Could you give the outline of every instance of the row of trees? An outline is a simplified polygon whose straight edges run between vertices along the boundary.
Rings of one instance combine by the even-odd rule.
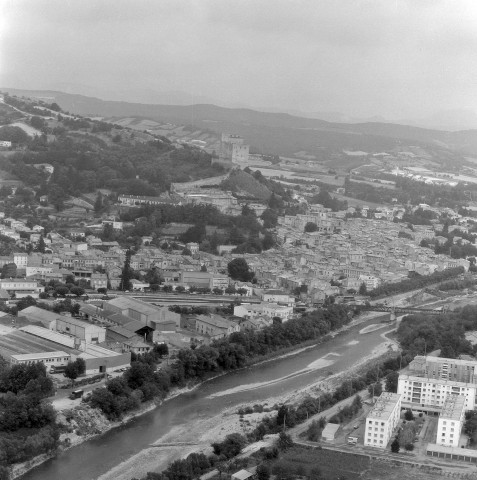
[[[163,398],[169,391],[172,386],[183,386],[187,381],[201,379],[209,375],[224,371],[234,370],[246,366],[260,357],[271,353],[279,349],[296,345],[309,340],[319,340],[328,333],[348,323],[352,316],[345,306],[332,305],[328,308],[310,313],[299,319],[293,319],[283,324],[275,324],[260,331],[238,332],[234,333],[228,338],[215,342],[210,346],[203,345],[195,348],[181,349],[178,353],[176,362],[169,366],[162,364],[160,370],[156,369],[164,353],[158,345],[150,354],[138,357],[132,362],[131,367],[122,377],[111,380],[106,384],[106,389],[95,390],[90,400],[92,405],[99,408],[111,419],[120,418],[126,411],[137,408],[140,403],[156,397]]]

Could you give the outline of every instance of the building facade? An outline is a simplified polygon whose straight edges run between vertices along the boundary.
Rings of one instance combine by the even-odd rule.
[[[401,395],[389,392],[383,392],[378,399],[366,418],[364,445],[385,449],[392,436],[394,430],[399,422],[401,406]]]
[[[106,339],[106,329],[103,327],[89,323],[83,320],[65,316],[59,316],[56,320],[56,329],[58,332],[73,336],[88,344],[95,344],[104,342]]]
[[[468,383],[439,379],[431,379],[404,374],[400,374],[398,382],[398,393],[402,394],[402,401],[403,407],[425,412],[430,413],[436,413],[440,412],[448,395],[460,395],[464,397],[465,410],[473,410],[475,406],[475,401],[477,390],[477,385]]]
[[[446,399],[439,417],[438,422],[436,445],[439,445],[451,447],[458,447],[459,445],[460,434],[465,420],[465,404],[464,397],[457,395],[449,395]]]

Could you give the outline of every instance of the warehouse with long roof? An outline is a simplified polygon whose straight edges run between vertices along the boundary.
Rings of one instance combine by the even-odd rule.
[[[57,366],[66,365],[69,361],[73,361],[80,357],[86,361],[86,374],[103,373],[130,366],[131,353],[119,353],[97,345],[85,343],[76,337],[56,332],[39,326],[28,325],[6,335],[0,336],[0,355],[13,364],[42,362],[47,366]]]

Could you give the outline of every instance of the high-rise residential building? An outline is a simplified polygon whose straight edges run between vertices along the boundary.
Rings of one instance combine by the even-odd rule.
[[[471,360],[452,359],[430,356],[416,356],[413,361],[409,364],[409,371],[410,373],[429,378],[449,380],[466,383],[477,383],[477,361]]]
[[[401,395],[389,392],[383,392],[377,400],[375,404],[366,417],[366,423],[364,443],[365,446],[370,446],[385,449],[398,423],[400,417],[401,403]]]
[[[438,423],[436,444],[439,445],[453,447],[459,447],[459,442],[460,434],[463,426],[465,414],[465,406],[464,397],[457,395],[449,395],[446,399],[439,416]]]
[[[451,359],[427,356],[416,356],[405,371],[399,375],[398,388],[398,393],[402,394],[402,402],[403,408],[410,408],[414,410],[437,414],[441,411],[448,396],[453,395],[459,395],[463,397],[465,410],[472,410],[476,404],[477,386],[477,361],[469,360]]]

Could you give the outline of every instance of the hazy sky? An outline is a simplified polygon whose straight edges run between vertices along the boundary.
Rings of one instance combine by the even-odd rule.
[[[226,102],[262,107],[273,107],[309,111],[336,111],[358,116],[382,115],[388,118],[420,117],[441,109],[477,109],[477,0],[118,0],[0,0],[0,86],[23,88],[82,88],[102,96],[135,100],[142,91],[184,91]]]

